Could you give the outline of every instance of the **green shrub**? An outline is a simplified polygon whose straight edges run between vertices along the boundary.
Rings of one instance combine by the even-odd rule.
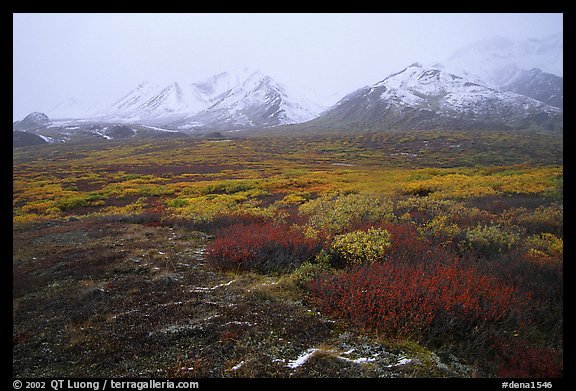
[[[349,225],[365,222],[390,221],[394,219],[393,208],[393,204],[389,199],[384,197],[365,194],[349,194],[333,197],[323,197],[307,202],[299,207],[299,212],[309,216],[308,226],[316,230],[320,230],[325,231],[331,234],[337,234],[343,232]]]
[[[498,224],[486,226],[478,224],[476,227],[467,229],[464,241],[464,248],[471,249],[477,251],[483,255],[488,257],[508,251],[512,249],[519,239],[519,235],[513,232],[508,231],[504,229]]]
[[[386,230],[378,228],[371,228],[366,231],[356,231],[336,236],[332,244],[332,248],[338,257],[342,258],[348,266],[353,266],[372,263],[382,259],[391,244],[390,239],[390,233]]]
[[[62,199],[55,202],[55,207],[59,208],[60,210],[65,211],[80,207],[85,207],[88,203],[88,201],[84,195],[76,195],[66,198]]]
[[[318,253],[313,261],[307,261],[302,264],[291,273],[288,275],[282,278],[281,283],[285,286],[292,286],[303,290],[309,283],[315,279],[322,273],[331,269],[330,258],[329,254],[323,250]]]
[[[310,197],[310,194],[306,192],[299,192],[297,193],[290,193],[285,196],[280,202],[281,204],[290,205],[302,204],[306,202]]]
[[[209,184],[200,191],[205,195],[210,194],[232,194],[253,189],[257,186],[257,181],[251,180],[224,180],[219,182]]]
[[[563,252],[563,239],[556,236],[556,235],[549,233],[541,233],[543,234],[530,236],[525,240],[525,244],[528,248],[529,253],[534,255],[555,256],[562,256]]]
[[[437,215],[431,220],[423,225],[422,232],[425,236],[429,236],[441,240],[446,240],[450,241],[460,232],[460,228],[455,224],[449,222],[448,216],[444,215]]]
[[[167,206],[177,208],[181,208],[186,206],[189,204],[188,200],[180,198],[176,198],[167,201]]]

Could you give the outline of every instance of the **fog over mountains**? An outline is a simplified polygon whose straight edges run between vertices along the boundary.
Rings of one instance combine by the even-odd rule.
[[[511,82],[520,72],[536,68],[544,72],[558,76],[563,78],[563,36],[561,32],[541,39],[531,39],[516,41],[502,37],[494,37],[467,45],[455,51],[445,62],[445,66],[449,71],[484,83],[491,87],[501,87]]]
[[[498,37],[474,43],[458,49],[445,62],[430,65],[410,64],[370,86],[363,87],[343,97],[332,107],[324,107],[261,72],[244,68],[238,71],[219,73],[211,77],[189,84],[176,81],[168,85],[160,85],[144,81],[114,101],[101,104],[87,103],[71,98],[57,104],[43,115],[34,114],[14,123],[14,130],[31,132],[43,137],[46,142],[74,140],[79,132],[101,139],[132,137],[145,133],[189,133],[270,128],[281,125],[300,124],[323,127],[333,126],[374,129],[434,129],[539,128],[549,130],[561,130],[563,125],[563,38],[561,33],[544,38],[519,41]],[[113,136],[106,133],[114,124],[131,128],[131,132],[115,132]]]

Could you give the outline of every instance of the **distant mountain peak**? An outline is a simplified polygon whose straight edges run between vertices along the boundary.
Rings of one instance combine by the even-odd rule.
[[[368,128],[403,129],[428,129],[449,128],[454,129],[525,128],[535,126],[540,126],[546,129],[557,129],[562,126],[562,110],[529,97],[510,92],[505,92],[479,84],[464,77],[430,66],[408,66],[401,71],[393,74],[370,87],[363,88],[348,95],[330,109],[310,123],[319,125],[334,124]]]
[[[26,131],[33,131],[44,128],[51,125],[52,123],[50,119],[46,114],[39,112],[32,112],[23,119],[19,121],[13,122],[13,130]]]
[[[244,68],[238,73],[226,73],[226,78],[218,74],[218,79],[228,81],[233,86],[224,93],[210,106],[197,114],[190,116],[171,125],[180,128],[186,128],[192,124],[198,124],[218,130],[239,129],[263,127],[303,122],[315,117],[322,110],[319,106],[300,96],[290,91],[283,85],[262,72]]]
[[[36,123],[42,125],[47,125],[51,123],[49,117],[45,114],[41,112],[32,112],[23,119],[28,120]]]
[[[176,81],[163,85],[148,81],[141,82],[132,90],[113,103],[96,111],[92,110],[89,116],[82,115],[82,110],[76,109],[72,103],[60,106],[56,118],[63,119],[75,118],[80,119],[89,118],[95,121],[138,124],[170,127],[172,123],[178,129],[188,130],[204,125],[216,126],[230,129],[300,122],[313,118],[321,111],[319,106],[300,96],[289,91],[281,84],[262,72],[244,67],[238,70],[217,73],[213,76],[191,84],[186,84]],[[216,120],[223,121],[223,124],[214,124]]]

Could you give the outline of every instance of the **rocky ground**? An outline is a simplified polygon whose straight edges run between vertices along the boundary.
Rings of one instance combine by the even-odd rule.
[[[383,377],[468,377],[474,374],[453,356],[427,350],[414,342],[384,340],[356,330],[338,320],[326,318],[307,302],[303,293],[286,284],[283,276],[266,276],[248,273],[239,274],[223,273],[212,270],[205,261],[205,246],[210,237],[206,234],[174,227],[152,226],[106,221],[72,220],[15,227],[13,235],[13,377]]]

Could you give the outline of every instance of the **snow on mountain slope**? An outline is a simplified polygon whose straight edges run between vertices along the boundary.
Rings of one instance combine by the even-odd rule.
[[[505,85],[500,88],[504,91],[515,92],[530,97],[559,108],[563,110],[563,78],[549,73],[544,72],[534,67],[533,69],[520,72]]]
[[[59,119],[77,118],[110,123],[135,123],[147,125],[165,126],[173,124],[176,129],[190,130],[205,125],[222,128],[233,129],[257,126],[267,126],[296,123],[306,121],[317,115],[323,109],[309,100],[291,92],[268,76],[256,71],[245,68],[232,72],[223,72],[192,84],[173,83],[165,86],[149,82],[144,82],[112,104],[98,109],[93,107],[87,108],[78,101],[73,99],[63,103],[54,109],[52,117]]]
[[[317,122],[358,124],[362,126],[381,126],[393,128],[403,128],[428,129],[442,127],[457,128],[527,127],[531,125],[554,126],[561,115],[561,110],[531,98],[510,92],[504,92],[472,82],[464,78],[433,67],[425,67],[416,63],[397,73],[391,75],[370,87],[363,88],[347,96],[318,118]]]
[[[532,108],[541,110],[545,112],[554,112],[558,110],[543,103],[527,97],[512,93],[504,92],[469,81],[462,77],[431,67],[424,67],[419,64],[413,64],[402,71],[387,78],[372,87],[372,91],[382,89],[380,99],[400,105],[410,107],[427,107],[433,110],[460,113],[467,113],[484,114],[487,109],[483,104],[490,101],[490,106],[498,104],[504,107],[525,108]]]
[[[144,105],[157,93],[160,87],[159,85],[149,82],[143,82],[134,89],[111,105],[103,110],[103,114],[122,115],[130,115],[137,112],[143,104]]]
[[[230,74],[226,72],[222,72],[204,80],[194,83],[196,87],[197,91],[209,100],[213,100],[231,89],[237,83],[234,83]]]
[[[307,99],[291,92],[284,86],[258,71],[253,71],[246,77],[247,73],[227,75],[227,79],[233,87],[219,96],[218,100],[200,113],[188,117],[183,121],[176,123],[179,128],[186,127],[190,122],[203,124],[208,127],[222,129],[239,129],[253,127],[263,127],[304,122],[315,117],[321,111],[321,107]]]
[[[181,85],[176,82],[164,87],[151,83],[147,82],[139,85],[138,87],[106,109],[101,110],[101,115],[108,120],[112,120],[120,122],[139,122],[152,120],[175,116],[183,116],[203,109],[211,102],[193,85]]]

